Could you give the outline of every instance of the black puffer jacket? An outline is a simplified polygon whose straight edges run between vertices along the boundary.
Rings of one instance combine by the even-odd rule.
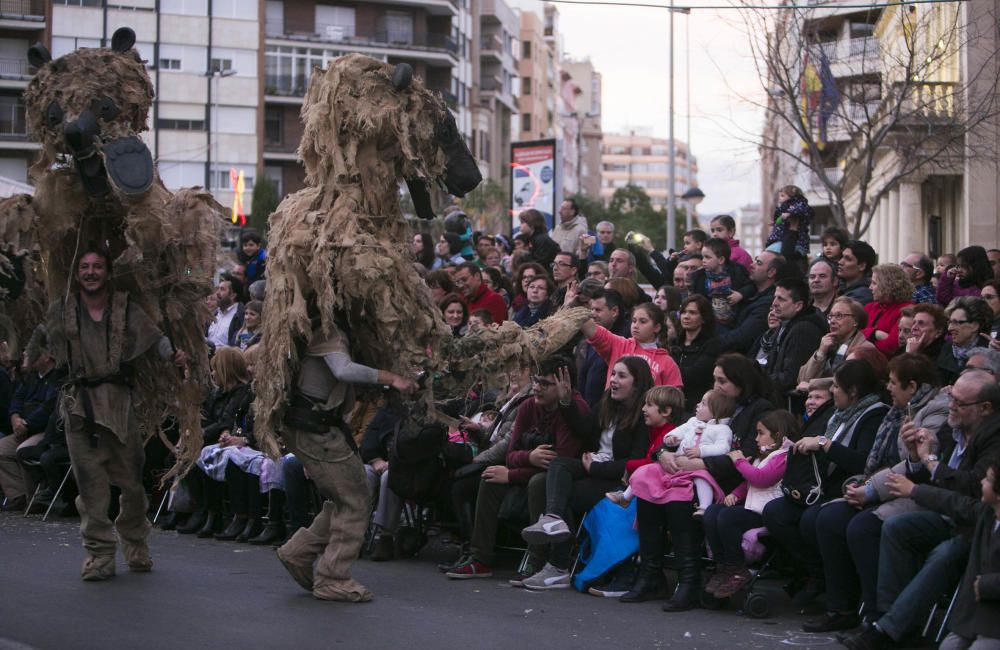
[[[248,414],[253,395],[249,384],[241,384],[228,391],[215,390],[203,406],[203,440],[206,445],[217,443],[222,432],[228,430],[234,434],[237,427],[243,425],[243,419]]]

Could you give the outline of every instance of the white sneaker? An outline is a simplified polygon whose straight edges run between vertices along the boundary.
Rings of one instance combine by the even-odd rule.
[[[522,530],[522,537],[528,544],[544,545],[556,543],[568,540],[573,535],[565,521],[558,517],[551,515],[542,515],[536,523],[527,527]]]
[[[570,585],[570,576],[567,570],[557,568],[547,562],[544,567],[538,572],[532,576],[523,580],[522,585],[525,589],[534,590],[568,589]]]

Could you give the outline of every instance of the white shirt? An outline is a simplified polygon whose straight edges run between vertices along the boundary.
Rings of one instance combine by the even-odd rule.
[[[238,307],[238,303],[235,302],[225,311],[217,309],[214,321],[209,325],[207,340],[217,348],[229,346],[229,329]]]

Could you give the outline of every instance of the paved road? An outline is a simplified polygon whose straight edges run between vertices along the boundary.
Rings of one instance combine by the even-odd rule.
[[[446,580],[434,567],[447,554],[444,546],[432,544],[418,559],[379,564],[361,560],[354,574],[377,594],[373,603],[359,605],[319,602],[302,590],[283,572],[271,549],[206,540],[160,531],[153,532],[151,543],[155,566],[151,574],[129,574],[119,558],[119,576],[105,583],[83,583],[78,576],[83,555],[74,518],[48,521],[0,512],[0,650],[27,647],[52,649],[169,648],[309,649],[314,648],[461,648],[465,649],[608,648],[840,648],[833,638],[798,633],[799,619],[786,613],[764,622],[745,618],[732,611],[664,614],[657,603],[629,605],[568,591],[534,593],[508,587],[505,573],[492,579],[460,582]]]

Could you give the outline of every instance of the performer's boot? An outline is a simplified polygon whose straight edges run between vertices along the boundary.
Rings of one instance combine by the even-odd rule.
[[[262,513],[260,486],[259,478],[255,475],[250,474],[247,480],[247,521],[245,526],[236,538],[236,542],[245,543],[260,534],[263,529],[263,525],[261,521]]]
[[[249,540],[250,544],[259,545],[265,545],[272,544],[284,539],[286,532],[284,517],[284,508],[285,494],[283,490],[273,489],[269,491],[269,498],[268,521],[262,532],[255,537]]]
[[[102,581],[114,577],[115,573],[115,559],[114,555],[104,555],[96,556],[88,554],[82,567],[81,574],[84,581]]]

